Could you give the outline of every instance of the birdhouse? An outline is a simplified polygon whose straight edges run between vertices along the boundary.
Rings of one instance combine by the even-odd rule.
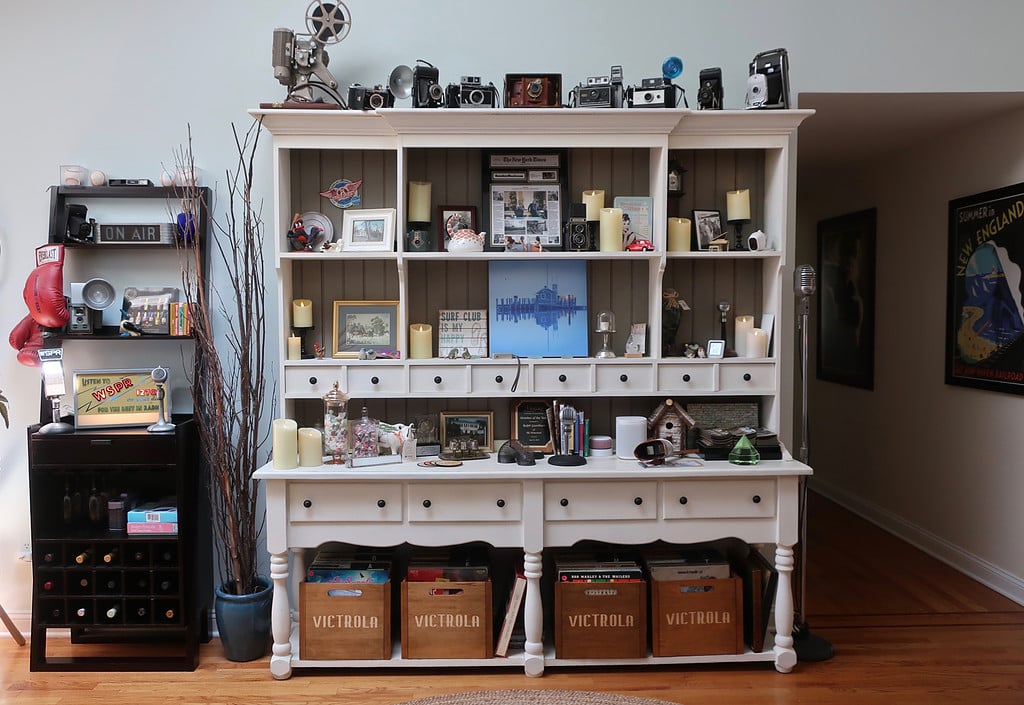
[[[648,417],[648,430],[650,438],[662,438],[670,441],[678,454],[687,450],[687,432],[695,426],[695,420],[672,399],[667,399],[660,403]]]

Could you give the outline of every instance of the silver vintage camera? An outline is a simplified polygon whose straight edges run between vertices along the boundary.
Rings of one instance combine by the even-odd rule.
[[[677,101],[677,87],[666,78],[644,78],[639,86],[634,86],[629,89],[628,102],[628,108],[675,108]]]
[[[462,76],[459,84],[452,83],[447,86],[445,104],[449,108],[498,108],[498,95],[497,90],[493,83],[483,84],[479,76]]]
[[[588,77],[586,85],[580,84],[573,89],[575,107],[584,108],[621,108],[623,104],[622,66],[612,66],[610,75],[602,76]]]

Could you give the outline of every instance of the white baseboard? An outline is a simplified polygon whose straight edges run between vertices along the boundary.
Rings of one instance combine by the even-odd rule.
[[[1019,604],[1024,606],[1024,578],[1015,575],[984,559],[979,557],[919,526],[897,515],[842,488],[814,477],[808,485],[811,489],[948,565]]]

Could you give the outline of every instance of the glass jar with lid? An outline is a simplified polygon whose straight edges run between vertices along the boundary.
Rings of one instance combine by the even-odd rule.
[[[323,396],[324,410],[324,445],[325,455],[329,456],[328,464],[344,464],[347,460],[347,429],[348,425],[347,412],[348,397],[340,388],[339,383],[335,382],[332,389]]]

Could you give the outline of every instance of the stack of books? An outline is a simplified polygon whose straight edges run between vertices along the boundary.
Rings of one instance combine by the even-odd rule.
[[[178,514],[175,498],[171,497],[139,505],[127,512],[126,519],[126,530],[128,535],[150,534],[163,535],[176,535],[178,531]]]

